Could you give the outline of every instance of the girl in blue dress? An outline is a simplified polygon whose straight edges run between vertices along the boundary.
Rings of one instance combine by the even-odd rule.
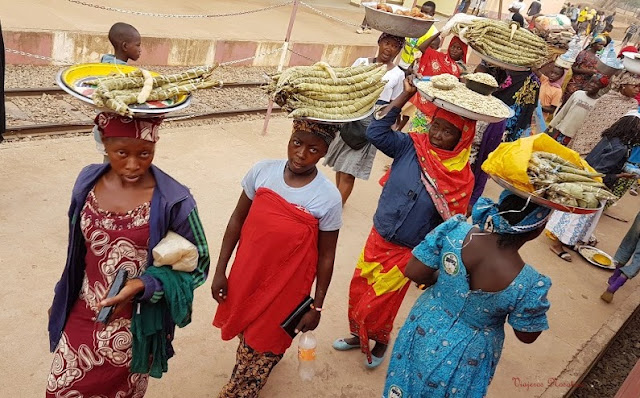
[[[511,325],[517,338],[525,343],[533,343],[543,330],[548,329],[546,313],[549,308],[547,293],[551,285],[551,280],[523,261],[518,252],[525,243],[538,237],[544,229],[550,210],[536,205],[505,190],[497,204],[487,198],[480,198],[473,211],[473,222],[483,229],[475,228],[459,216],[450,219],[435,229],[413,251],[413,257],[408,264],[406,276],[413,281],[430,286],[417,300],[397,338],[389,366],[383,398],[432,397],[484,397],[500,357],[505,336],[504,327],[505,319]]]

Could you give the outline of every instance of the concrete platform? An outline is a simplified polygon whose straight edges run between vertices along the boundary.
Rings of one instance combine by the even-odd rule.
[[[23,30],[80,31],[106,34],[112,24],[119,21],[129,23],[136,27],[143,36],[172,37],[194,39],[209,39],[218,38],[255,41],[280,41],[284,39],[292,7],[288,5],[266,11],[237,16],[209,18],[162,18],[104,10],[64,0],[53,3],[47,0],[23,0],[14,2],[4,1],[2,7],[2,27],[7,30]],[[134,2],[126,0],[82,0],[86,3],[126,10],[160,14],[223,14],[250,11],[283,3],[287,0],[256,0],[238,1],[224,0],[181,2],[165,0],[142,0]],[[291,39],[303,42],[335,43],[338,37],[338,43],[365,45],[371,43],[367,36],[358,35],[349,26],[328,20],[314,13],[306,7],[300,6]],[[345,0],[308,0],[309,4],[348,22],[359,24],[364,16],[364,10],[352,6]]]
[[[35,397],[43,394],[52,357],[48,352],[46,313],[52,298],[53,287],[63,269],[67,243],[67,211],[71,188],[76,175],[83,166],[101,159],[94,149],[91,137],[68,138],[0,144],[0,243],[0,268],[4,272],[0,295],[4,308],[0,315],[0,372],[5,377],[0,389],[1,397]],[[607,305],[599,299],[609,273],[586,263],[575,254],[573,263],[564,262],[549,251],[547,239],[542,237],[523,248],[524,258],[553,280],[549,318],[550,328],[532,345],[518,343],[509,327],[503,354],[488,396],[497,398],[562,397],[640,301],[640,286],[636,280],[630,281],[616,296],[614,303]],[[164,130],[158,146],[155,163],[191,188],[198,202],[213,258],[217,257],[224,229],[241,191],[240,180],[255,161],[268,158],[283,158],[291,121],[280,118],[273,121],[268,136],[260,136],[262,121],[257,121],[170,130]],[[331,348],[331,341],[347,333],[347,291],[354,266],[368,232],[381,188],[376,182],[388,160],[381,153],[376,160],[371,181],[358,181],[344,213],[344,227],[341,231],[334,275],[318,332],[318,377],[309,384],[298,380],[295,348],[289,351],[273,373],[262,397],[332,397],[367,398],[381,396],[388,361],[376,371],[365,370],[362,356],[356,352],[338,353]],[[169,362],[170,372],[160,380],[151,380],[147,398],[184,397],[200,398],[215,396],[231,374],[237,342],[221,342],[219,331],[210,325],[216,308],[207,284],[196,292],[193,323],[177,333],[177,356]],[[603,216],[597,232],[602,250],[613,253],[629,225]],[[640,199],[626,196],[614,209],[616,214],[632,219],[640,208]],[[411,287],[396,321],[396,333],[420,291]],[[495,198],[500,193],[496,185],[488,185],[487,194]]]
[[[139,30],[143,38],[143,54],[139,62],[148,65],[199,65],[207,63],[232,61],[275,51],[282,45],[293,8],[291,4],[261,12],[216,18],[164,18],[111,11],[67,1],[52,3],[46,0],[26,0],[3,4],[2,23],[5,34],[5,47],[52,58],[66,63],[97,62],[102,54],[113,51],[107,39],[107,33],[112,24],[119,21],[130,23]],[[341,0],[321,0],[308,2],[319,10],[356,26],[351,26],[322,16],[307,7],[299,5],[291,37],[291,52],[287,52],[284,65],[306,65],[322,59],[335,66],[349,65],[358,57],[375,55],[377,34],[358,35],[355,31],[364,16],[364,11]],[[254,10],[284,3],[284,0],[222,1],[182,3],[167,1],[141,1],[133,3],[125,0],[108,1],[97,0],[86,2],[126,10],[163,14],[222,14]],[[244,62],[238,65],[275,66],[280,60],[280,52]],[[11,64],[49,64],[50,60],[42,60],[9,53],[6,61]]]

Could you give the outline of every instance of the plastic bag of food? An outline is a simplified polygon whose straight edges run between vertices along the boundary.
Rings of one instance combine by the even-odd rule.
[[[546,31],[557,31],[568,30],[572,29],[572,25],[570,20],[567,16],[559,14],[554,15],[543,15],[535,18],[534,23],[535,27],[539,30]]]
[[[154,261],[153,265],[159,267],[167,265],[171,266],[174,271],[192,272],[196,268],[199,256],[197,249],[192,243],[180,235],[170,230],[165,237],[153,248],[152,253]]]
[[[580,36],[575,35],[568,45],[568,51],[561,55],[560,57],[562,60],[572,64],[576,59],[578,55],[582,49],[582,44],[580,40]]]
[[[596,172],[586,161],[582,159],[578,153],[562,145],[550,137],[546,134],[538,134],[530,137],[522,138],[514,142],[504,143],[500,144],[497,149],[490,154],[482,166],[483,171],[491,175],[495,175],[505,180],[513,185],[517,188],[527,192],[533,192],[535,188],[531,185],[527,171],[533,152],[541,151],[553,153],[559,156],[575,165],[592,172]]]
[[[457,34],[459,29],[465,25],[470,23],[476,20],[485,19],[485,18],[475,16],[463,13],[458,13],[451,17],[443,27],[441,30],[441,38],[446,36],[453,31],[454,34]],[[459,23],[461,26],[456,27]]]

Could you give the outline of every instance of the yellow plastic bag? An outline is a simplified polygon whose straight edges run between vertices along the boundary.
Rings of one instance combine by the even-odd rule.
[[[534,136],[523,138],[513,142],[505,143],[500,144],[496,150],[489,154],[487,159],[482,166],[483,171],[491,175],[495,175],[505,180],[521,190],[528,192],[533,192],[534,188],[530,183],[527,171],[531,157],[534,152],[542,151],[552,153],[557,155],[577,166],[592,172],[596,172],[586,161],[582,159],[578,153],[564,146],[556,141],[546,134],[539,134]]]

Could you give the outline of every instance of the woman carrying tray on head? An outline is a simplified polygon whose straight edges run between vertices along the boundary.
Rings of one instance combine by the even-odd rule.
[[[593,75],[597,74],[596,66],[598,61],[597,54],[600,51],[605,47],[606,40],[603,36],[596,36],[587,48],[579,53],[571,69],[572,71],[572,76],[567,85],[562,100],[563,104],[570,98],[573,93],[579,90],[585,90],[587,84]]]
[[[541,82],[533,71],[529,70],[525,71],[515,71],[507,70],[494,66],[482,61],[480,65],[477,67],[476,72],[488,73],[494,76],[499,84],[499,88],[492,95],[502,101],[514,111],[514,116],[506,121],[504,141],[509,142],[514,141],[529,133],[531,129],[532,118],[538,103]]]
[[[420,49],[423,53],[420,59],[418,70],[418,75],[423,76],[434,76],[444,74],[450,74],[459,78],[467,70],[465,65],[467,57],[468,46],[460,40],[457,36],[453,36],[445,54],[431,47],[433,40],[440,40],[440,33],[437,33],[420,45]],[[409,132],[426,133],[432,120],[433,113],[436,109],[435,105],[417,94],[411,99],[411,103],[417,108],[414,114],[410,116],[409,127]]]
[[[332,346],[339,351],[360,348],[366,355],[365,364],[370,368],[375,368],[382,363],[390,337],[394,319],[409,286],[404,271],[412,249],[432,230],[443,221],[455,214],[465,214],[473,185],[473,175],[468,165],[469,149],[474,136],[475,122],[442,109],[437,110],[428,134],[409,133],[405,134],[391,129],[402,107],[416,92],[410,77],[404,80],[404,92],[377,114],[367,130],[367,137],[378,149],[394,159],[389,178],[383,189],[374,218],[374,224],[358,262],[350,285],[348,318],[352,337],[336,340]],[[370,351],[370,340],[375,341],[375,347]]]
[[[332,275],[338,236],[342,223],[342,204],[339,192],[315,166],[327,151],[338,130],[337,126],[294,119],[293,131],[288,144],[288,159],[262,161],[253,166],[242,181],[243,190],[226,230],[211,288],[213,297],[219,303],[213,325],[221,329],[221,336],[224,341],[240,337],[235,367],[228,382],[219,394],[219,398],[257,397],[272,370],[281,359],[292,342],[292,338],[280,325],[309,296],[314,279],[316,283],[313,305],[296,327],[299,331],[315,330],[320,321],[320,314]],[[225,274],[227,265],[237,245],[235,258],[228,280]]]
[[[613,189],[618,181],[635,179],[634,175],[623,172],[624,165],[628,158],[632,147],[640,145],[640,114],[636,112],[631,112],[619,120],[601,134],[601,140],[585,159],[596,171],[605,175],[604,182],[609,189]],[[573,247],[577,245],[593,241],[592,236],[605,208],[601,208],[596,214],[578,215],[556,211],[552,215],[547,226],[547,235],[553,242],[550,249],[561,258],[566,261],[572,261],[571,255],[565,250],[563,246]]]
[[[49,338],[54,357],[46,389],[46,397],[100,397],[119,398],[144,396],[148,382],[148,375],[159,377],[166,371],[167,359],[173,355],[172,341],[176,324],[181,327],[190,322],[193,290],[205,282],[209,265],[207,244],[194,199],[188,189],[152,164],[161,118],[134,119],[101,112],[96,118],[110,163],[89,165],[80,172],[72,193],[68,257],[61,279],[57,284],[49,316]],[[192,272],[173,271],[169,266],[155,267],[151,251],[171,230],[194,244],[198,253],[197,264]],[[130,278],[117,296],[105,298],[118,272],[127,269]],[[95,322],[100,309],[107,306],[116,306],[107,326]],[[159,347],[154,350],[144,344]]]
[[[370,116],[362,120],[345,124],[341,129],[340,135],[332,142],[325,158],[324,165],[332,167],[336,174],[336,185],[342,197],[343,206],[352,192],[356,178],[368,181],[376,154],[376,147],[372,145],[366,140],[365,131],[374,116]],[[388,81],[376,105],[386,105],[400,95],[405,73],[393,63],[404,44],[404,38],[384,33],[378,38],[378,55],[373,58],[358,58],[352,66],[368,65],[375,63],[384,63],[388,70],[381,80]]]
[[[519,251],[523,245],[539,236],[543,230],[550,210],[529,202],[505,190],[497,204],[486,198],[481,198],[473,210],[473,226],[460,216],[450,219],[431,232],[413,251],[404,274],[413,281],[431,286],[417,300],[395,342],[383,394],[384,398],[407,397],[445,398],[450,397],[484,397],[501,355],[505,334],[504,325],[507,320],[519,341],[528,344],[533,343],[548,326],[546,314],[550,306],[547,296],[552,280],[538,272],[521,258]]]

